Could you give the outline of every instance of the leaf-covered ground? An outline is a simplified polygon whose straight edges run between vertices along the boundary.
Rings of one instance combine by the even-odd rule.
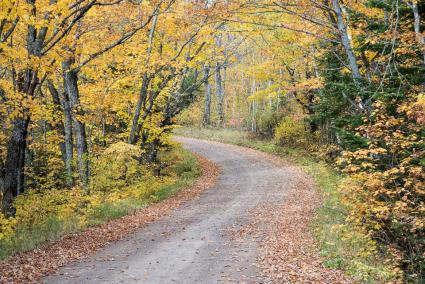
[[[258,263],[262,271],[265,283],[349,283],[353,282],[341,271],[327,268],[322,264],[324,260],[320,255],[317,244],[312,233],[311,223],[314,218],[316,210],[321,203],[321,195],[316,189],[312,179],[300,170],[293,168],[292,173],[295,180],[290,187],[285,189],[286,193],[283,202],[266,204],[261,204],[251,211],[252,223],[240,230],[238,235],[252,234],[259,243],[260,249],[260,255]],[[275,156],[251,149],[245,149],[279,166],[290,167],[287,162]]]
[[[341,271],[325,268],[310,227],[316,209],[321,203],[321,199],[310,177],[295,167],[277,157],[258,151],[246,148],[203,141],[206,151],[214,151],[213,145],[218,146],[216,150],[227,151],[245,157],[245,166],[254,167],[252,172],[266,178],[261,182],[257,181],[259,187],[255,192],[265,194],[266,187],[276,188],[268,191],[272,195],[259,198],[258,204],[246,212],[247,216],[235,216],[249,220],[240,227],[236,224],[236,230],[231,231],[230,242],[226,241],[226,245],[236,245],[238,251],[257,249],[249,260],[253,263],[257,262],[258,269],[250,279],[255,283],[350,283],[351,279],[347,278]],[[168,214],[183,203],[196,197],[204,190],[215,184],[220,171],[218,166],[199,156],[204,175],[193,186],[181,191],[169,199],[137,211],[134,215],[126,216],[103,225],[91,228],[84,232],[66,237],[57,242],[46,245],[36,250],[20,254],[0,263],[1,283],[29,283],[39,281],[41,277],[51,274],[69,262],[82,259],[113,242],[126,238],[138,230]],[[241,267],[233,276],[230,270],[226,272],[228,279],[235,279],[248,272],[240,261],[234,265]],[[263,171],[258,172],[254,169],[264,163],[273,164],[269,175]],[[283,171],[285,178],[281,180],[266,179],[276,171]],[[228,167],[237,161],[227,156]],[[226,176],[227,180],[236,182],[237,176]],[[244,258],[239,255],[234,255],[235,259]],[[221,250],[216,250],[215,254],[220,254]]]
[[[34,283],[44,276],[53,273],[60,267],[70,262],[84,258],[111,243],[122,239],[130,235],[139,229],[156,220],[170,213],[173,209],[177,208],[183,203],[197,197],[200,193],[214,184],[219,174],[219,168],[213,163],[202,157],[198,156],[199,161],[202,169],[203,175],[194,185],[178,192],[175,196],[137,211],[132,215],[117,219],[102,225],[90,228],[83,232],[67,236],[56,242],[47,244],[35,250],[16,255],[4,261],[0,262],[0,283]]]

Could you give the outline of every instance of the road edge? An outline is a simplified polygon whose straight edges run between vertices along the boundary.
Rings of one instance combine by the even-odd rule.
[[[54,273],[60,268],[69,263],[83,259],[91,255],[112,243],[119,241],[133,234],[138,230],[159,219],[166,216],[186,202],[197,198],[202,192],[211,188],[215,185],[221,172],[220,168],[214,163],[196,153],[192,153],[197,159],[201,168],[202,174],[192,185],[181,189],[174,195],[160,202],[152,204],[144,208],[138,210],[133,214],[129,215],[113,220],[101,225],[92,227],[77,233],[65,236],[59,240],[45,244],[33,250],[17,254],[6,259],[0,262],[0,283],[38,283],[41,278]]]

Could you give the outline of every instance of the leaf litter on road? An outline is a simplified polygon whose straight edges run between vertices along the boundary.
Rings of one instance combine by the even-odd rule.
[[[248,148],[252,155],[261,156],[272,163],[286,168],[291,171],[293,181],[289,187],[285,189],[285,196],[281,202],[268,202],[260,204],[250,212],[251,220],[248,224],[236,230],[232,230],[232,239],[244,238],[248,235],[252,235],[258,243],[259,251],[258,262],[262,275],[258,277],[264,283],[315,283],[319,284],[344,283],[351,283],[351,279],[344,275],[342,271],[325,267],[321,257],[310,226],[316,210],[321,204],[321,197],[310,177],[299,169],[278,157]]]

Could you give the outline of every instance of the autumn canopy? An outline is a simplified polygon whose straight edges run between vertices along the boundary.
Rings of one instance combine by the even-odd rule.
[[[19,228],[34,228],[53,218],[59,222],[64,233],[91,225],[90,220],[104,203],[152,197],[148,184],[171,184],[175,175],[170,169],[182,157],[172,151],[176,146],[170,138],[176,124],[203,127],[226,127],[248,131],[258,137],[273,140],[276,145],[307,148],[352,178],[340,188],[350,208],[346,221],[362,229],[373,241],[386,246],[390,260],[395,260],[397,279],[415,279],[425,271],[425,159],[424,130],[425,120],[425,5],[417,0],[294,0],[290,1],[162,0],[2,0],[0,4],[0,202],[0,248],[2,257],[27,248],[10,248]],[[69,226],[71,218],[77,225]]]

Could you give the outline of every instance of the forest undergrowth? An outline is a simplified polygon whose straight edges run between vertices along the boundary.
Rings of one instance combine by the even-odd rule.
[[[140,149],[122,142],[109,147],[102,156],[97,159],[93,175],[93,182],[88,195],[81,186],[70,190],[53,189],[37,191],[33,190],[20,196],[16,201],[16,214],[14,218],[0,219],[0,261],[16,253],[31,250],[44,243],[56,240],[66,235],[81,231],[91,226],[95,226],[133,213],[137,210],[170,197],[181,189],[190,185],[200,176],[201,171],[196,157],[182,148],[177,146],[172,151],[162,152],[160,158],[164,166],[160,176],[154,175],[149,167],[140,165],[135,156]]]

